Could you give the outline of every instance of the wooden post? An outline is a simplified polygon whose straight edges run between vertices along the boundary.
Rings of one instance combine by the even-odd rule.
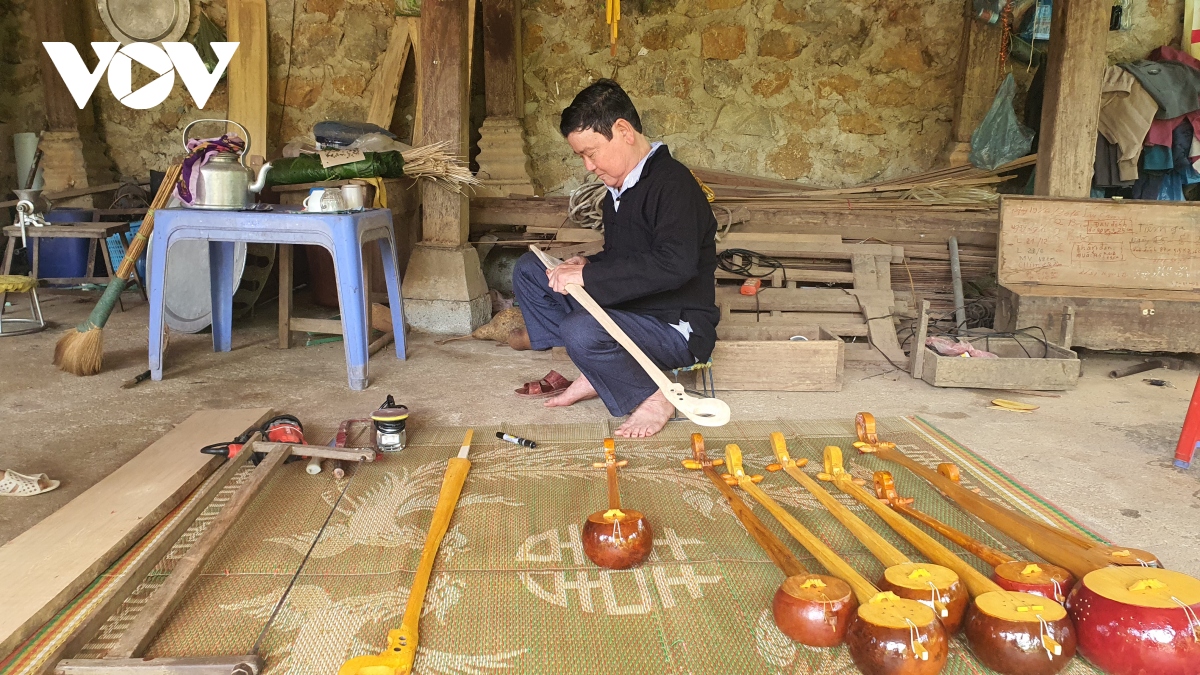
[[[1106,51],[1110,4],[1093,0],[1057,0],[1053,10],[1036,172],[1035,194],[1042,196],[1071,197],[1089,197],[1093,173],[1103,70],[1107,66]]]
[[[464,193],[451,193],[424,180],[421,185],[423,241],[415,247],[404,279],[405,313],[411,326],[428,332],[461,334],[468,332],[490,319],[490,303],[477,252],[468,241],[468,200]],[[449,142],[453,153],[465,157],[468,149],[468,6],[464,0],[424,0],[418,45],[420,143]]]
[[[952,166],[966,164],[971,136],[989,110],[1002,79],[999,64],[1000,53],[1004,47],[1000,25],[990,25],[974,19],[971,0],[965,0],[964,21],[958,64],[958,76],[952,126],[952,146],[950,160]]]
[[[531,195],[535,193],[529,174],[522,127],[523,103],[521,74],[520,25],[520,0],[483,0],[485,90],[486,118],[480,130],[478,175],[483,184],[474,192],[478,196],[506,196],[513,193]]]
[[[47,128],[39,144],[44,154],[41,165],[44,179],[43,190],[51,192],[87,187],[89,183],[84,151],[79,128],[79,110],[45,48],[37,43],[38,57],[44,99]],[[47,0],[33,3],[33,13],[38,35],[37,42],[72,42],[78,48],[83,42],[79,27],[82,14],[77,4],[71,0]],[[92,206],[92,199],[89,195],[55,203],[59,206]]]
[[[423,5],[420,32],[422,70],[420,88],[423,93],[422,143],[449,141],[454,153],[465,156],[467,149],[468,129],[467,4],[464,0],[433,0]],[[424,215],[423,234],[425,241],[454,246],[465,243],[468,237],[467,198],[462,194],[452,194],[425,182],[422,189]]]
[[[38,44],[37,48],[47,124],[48,129],[52,131],[77,131],[78,125],[77,118],[78,110],[67,88],[44,47]],[[66,0],[44,0],[32,4],[35,24],[38,32],[37,42],[59,42],[68,41],[66,33],[66,23],[83,17],[70,14],[71,8]]]
[[[489,117],[523,117],[522,111],[518,109],[521,87],[519,67],[520,57],[519,49],[520,37],[519,0],[483,0],[485,89],[486,112]]]

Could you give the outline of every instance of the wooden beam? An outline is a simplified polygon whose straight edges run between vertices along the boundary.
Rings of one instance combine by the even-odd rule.
[[[952,126],[952,141],[959,143],[969,143],[972,134],[989,110],[1002,79],[999,64],[1001,50],[1007,48],[1002,39],[1002,29],[998,24],[990,25],[974,19],[973,0],[965,0],[963,35],[958,62],[958,76]]]
[[[132,658],[141,656],[160,628],[183,599],[183,595],[221,541],[269,479],[283,464],[284,460],[291,455],[291,447],[277,447],[270,451],[262,462],[256,467],[247,481],[239,487],[231,499],[208,526],[200,537],[177,563],[162,585],[154,592],[108,653],[114,658]],[[243,447],[242,453],[249,454],[253,445]]]
[[[272,412],[267,408],[234,410],[210,410],[197,412],[114,472],[33,527],[0,547],[0,597],[4,598],[4,611],[0,612],[0,653],[8,654],[61,609],[178,504],[225,460],[198,452],[203,445],[230,440],[248,428],[262,423]]]
[[[449,142],[452,153],[466,157],[468,138],[468,4],[462,0],[427,0],[423,4],[420,25],[420,86],[422,95],[421,143],[426,144],[441,141]],[[422,182],[423,240],[440,246],[458,246],[467,243],[469,230],[467,197],[463,194],[451,193],[428,182]]]
[[[389,34],[389,45],[371,83],[371,100],[367,121],[386,129],[390,128],[402,78],[412,46],[410,18],[405,16],[396,16]]]
[[[1056,0],[1053,10],[1036,171],[1035,195],[1062,197],[1089,197],[1094,164],[1103,71],[1107,64],[1106,51],[1111,4],[1094,0]]]
[[[267,158],[269,145],[267,113],[268,69],[268,32],[266,0],[228,0],[226,29],[229,41],[240,43],[228,67],[228,117],[246,128],[251,138],[250,154]]]
[[[65,84],[44,47],[35,42],[44,98],[44,107],[48,129],[52,131],[76,131],[78,127],[78,109]],[[81,21],[82,17],[67,0],[42,0],[31,4],[37,35],[36,42],[67,42],[67,24]]]
[[[518,109],[519,93],[521,87],[520,74],[517,67],[520,24],[519,0],[483,0],[485,91],[486,114],[490,117],[523,117],[523,110]]]

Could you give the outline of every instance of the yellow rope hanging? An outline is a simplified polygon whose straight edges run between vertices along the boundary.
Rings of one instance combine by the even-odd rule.
[[[607,0],[606,9],[606,21],[610,28],[610,56],[616,56],[617,51],[618,25],[620,18],[620,0]]]

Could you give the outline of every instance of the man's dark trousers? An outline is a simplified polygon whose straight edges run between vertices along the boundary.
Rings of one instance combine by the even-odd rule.
[[[514,291],[524,318],[532,349],[541,350],[564,345],[571,360],[592,385],[613,416],[627,415],[657,390],[657,386],[632,356],[584,309],[574,299],[550,289],[545,267],[531,251],[521,257],[514,268],[513,281]],[[607,309],[609,315],[657,366],[668,369],[692,366],[695,360],[682,333],[662,320],[626,311]]]

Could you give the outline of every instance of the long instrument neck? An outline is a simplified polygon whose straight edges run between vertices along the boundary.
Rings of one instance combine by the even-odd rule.
[[[735,515],[742,523],[746,529],[768,556],[787,577],[806,574],[809,572],[775,534],[770,531],[746,505],[736,493],[710,465],[703,465],[702,469],[704,473],[728,501]]]
[[[621,504],[617,480],[617,469],[616,464],[612,462],[608,462],[606,467],[607,473],[607,486],[609,506],[610,510],[620,510]]]
[[[912,460],[899,451],[885,450],[877,453],[881,458],[898,463],[926,480],[961,506],[1014,539],[1047,561],[1067,569],[1080,579],[1092,571],[1107,566],[1106,561],[1093,558],[1086,551],[1063,539],[1059,531],[993,504],[984,498],[969,491],[953,481]]]
[[[429,530],[411,588],[402,621],[402,626],[411,631],[415,641],[424,599],[434,563],[442,540],[447,530],[471,464],[470,460],[454,457],[449,460]]]
[[[847,563],[747,477],[739,475],[739,486],[767,509],[793,537],[821,563],[831,575],[844,581],[850,586],[861,605],[865,604],[878,594],[879,590]]]
[[[785,471],[805,488],[882,563],[888,567],[911,562],[903,553],[851,512],[827,491],[799,468],[793,465],[785,465]]]
[[[999,586],[960,559],[934,539],[906,520],[864,489],[852,483],[848,475],[843,474],[834,477],[834,481],[838,488],[867,506],[884,520],[894,530],[912,544],[933,562],[948,568],[955,572],[963,581],[972,597],[989,592],[1003,590]]]
[[[958,530],[953,528],[930,516],[906,505],[890,502],[890,506],[895,510],[930,527],[946,538],[970,552],[981,559],[990,566],[995,567],[1016,560],[998,550],[988,546]]]

